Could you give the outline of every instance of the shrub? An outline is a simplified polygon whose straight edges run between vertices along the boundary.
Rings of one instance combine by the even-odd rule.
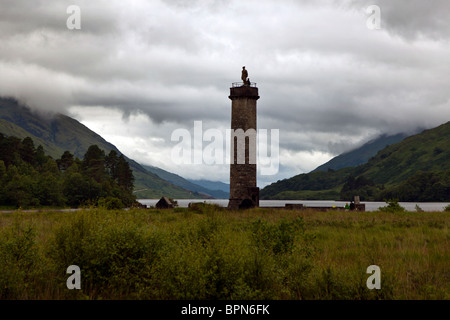
[[[5,299],[21,299],[33,296],[33,292],[35,288],[29,287],[29,283],[33,283],[36,278],[41,278],[38,276],[39,270],[37,266],[39,260],[38,250],[35,243],[36,232],[34,227],[30,225],[25,225],[15,222],[13,226],[5,230],[0,235],[2,240],[0,243],[0,261],[1,265],[0,274],[0,300]]]
[[[199,213],[216,212],[220,212],[225,210],[225,208],[220,206],[216,204],[209,204],[205,202],[197,202],[193,203],[190,203],[189,205],[189,209],[192,211]]]
[[[256,246],[262,249],[271,251],[275,254],[291,253],[295,239],[299,234],[303,235],[304,229],[304,223],[302,218],[300,216],[291,222],[284,220],[278,224],[272,225],[259,219],[252,223],[252,236]]]
[[[0,215],[0,299],[128,299],[167,300],[190,299],[211,300],[236,299],[240,300],[317,299],[448,299],[448,284],[441,280],[448,273],[445,256],[447,242],[445,213],[401,214],[368,214],[352,216],[337,212],[321,213],[254,209],[246,212],[226,213],[205,211],[202,215],[189,210],[183,213],[142,210],[114,211],[95,209],[72,212],[17,213]],[[379,264],[382,268],[382,290],[369,290],[366,285],[367,276],[366,269],[369,264]],[[81,290],[67,290],[67,268],[72,264],[81,268]],[[396,200],[388,202],[394,208]]]
[[[117,198],[113,197],[109,197],[105,198],[100,198],[98,201],[98,206],[101,208],[108,209],[106,210],[122,209],[125,207],[121,200]]]
[[[172,203],[174,207],[178,207],[178,201],[171,198],[169,198],[169,201]]]
[[[405,210],[405,208],[404,208],[399,204],[397,199],[393,199],[389,200],[385,200],[385,202],[389,205],[384,207],[379,207],[378,210],[382,212],[404,212]]]
[[[83,278],[82,285],[82,290],[93,298],[123,297],[132,298],[138,296],[151,278],[150,269],[157,256],[162,243],[156,234],[146,232],[144,228],[133,222],[112,221],[112,219],[99,218],[82,212],[74,221],[59,228],[55,233],[50,245],[49,258],[53,260],[58,270],[58,274],[62,275],[60,283],[66,284],[63,280],[66,268],[71,265],[78,265],[81,269]]]

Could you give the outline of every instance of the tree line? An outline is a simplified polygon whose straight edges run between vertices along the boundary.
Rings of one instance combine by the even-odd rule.
[[[33,140],[29,137],[22,139],[12,136],[7,137],[0,133],[0,206],[16,207],[18,208],[47,206],[58,207],[78,207],[86,205],[100,205],[118,207],[127,207],[133,205],[136,199],[133,193],[134,175],[125,157],[113,150],[107,154],[96,145],[90,145],[82,160],[76,157],[68,151],[64,152],[59,159],[54,159],[45,153],[42,146],[35,147]]]
[[[406,180],[394,186],[386,187],[383,185],[376,185],[373,181],[362,176],[356,178],[352,175],[349,176],[342,188],[340,194],[342,200],[353,199],[353,195],[359,195],[361,200],[370,201],[383,201],[387,199],[395,199],[408,202],[414,201],[427,202],[450,202],[450,170],[445,171],[418,171]]]

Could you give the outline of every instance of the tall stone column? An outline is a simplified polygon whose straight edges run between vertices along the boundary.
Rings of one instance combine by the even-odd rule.
[[[244,82],[244,84],[234,83],[230,89],[230,94],[229,98],[232,100],[231,121],[231,147],[230,154],[231,158],[230,171],[230,196],[228,208],[233,209],[238,209],[255,207],[259,207],[259,189],[257,186],[257,178],[256,149],[257,138],[256,134],[257,126],[257,101],[259,98],[257,85],[249,82]]]

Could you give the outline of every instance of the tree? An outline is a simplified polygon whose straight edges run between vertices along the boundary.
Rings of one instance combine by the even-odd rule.
[[[27,138],[24,138],[19,148],[19,151],[21,159],[27,163],[34,165],[36,161],[36,151],[33,140],[29,137],[25,137]]]
[[[398,185],[384,191],[380,196],[386,198],[397,198],[401,201],[436,201],[445,202],[450,201],[450,170],[441,172],[423,171],[418,171],[412,176]]]
[[[10,137],[6,138],[2,136],[3,138],[0,139],[0,160],[3,160],[6,166],[7,167],[8,167],[13,164],[18,164],[19,160],[20,162],[20,157],[18,153],[19,147],[21,143],[21,139],[14,137]]]
[[[5,194],[6,176],[6,167],[3,160],[0,160],[0,205],[4,205],[5,203]]]
[[[36,178],[32,179],[35,181],[34,185],[35,187],[33,193],[35,198],[39,199],[39,203],[42,205],[48,205],[59,206],[64,205],[64,199],[62,189],[62,183],[61,174],[58,168],[56,161],[48,157],[46,164],[42,165],[40,174],[36,175]]]
[[[40,175],[36,183],[35,198],[38,199],[41,205],[60,206],[64,205],[65,201],[62,190],[62,184],[60,179],[55,176],[51,175],[47,175],[43,174],[45,175]]]
[[[105,168],[105,155],[104,151],[100,149],[97,145],[91,145],[88,149],[84,156],[82,164],[82,168],[87,175],[95,180],[96,182],[101,183],[107,176]]]
[[[43,148],[40,144],[36,150],[36,163],[38,166],[42,166],[46,163],[49,156],[45,155],[44,149]]]
[[[88,203],[96,204],[99,198],[115,198],[127,206],[132,205],[135,200],[133,193],[134,175],[128,163],[123,155],[118,156],[117,151],[113,150],[107,155],[96,145],[90,146],[81,161],[68,151],[64,151],[60,159],[55,160],[45,154],[43,147],[39,145],[36,149],[32,139],[28,137],[22,140],[15,137],[6,137],[0,133],[0,205],[14,205],[21,207],[45,205],[58,206],[66,205],[79,206]]]
[[[118,161],[116,173],[116,177],[118,185],[123,188],[128,192],[132,192],[134,187],[134,178],[133,173],[128,163],[125,159],[123,155],[120,155]]]
[[[8,168],[8,172],[9,180],[5,187],[6,205],[14,205],[17,207],[25,207],[29,205],[39,205],[38,201],[33,201],[32,192],[32,187],[33,181],[31,177],[26,175],[21,175],[16,167],[13,165]]]
[[[111,150],[107,157],[106,155],[105,161],[105,165],[108,172],[113,179],[116,179],[117,175],[117,167],[119,160],[117,152],[115,150]]]
[[[63,193],[67,200],[67,203],[71,206],[78,206],[86,202],[96,200],[100,195],[101,189],[99,184],[95,180],[84,175],[78,172],[73,171],[66,174],[63,183]]]
[[[372,199],[377,195],[378,190],[373,181],[368,179],[363,176],[356,178],[354,176],[350,175],[345,183],[342,188],[340,194],[341,199],[344,200],[353,199],[354,195],[359,195],[361,200],[367,200]]]
[[[63,172],[73,165],[74,161],[74,156],[69,151],[65,151],[61,157],[61,158],[57,160],[57,162],[59,170],[63,171]]]
[[[6,167],[3,160],[0,160],[0,185],[3,185],[5,183],[6,177]]]

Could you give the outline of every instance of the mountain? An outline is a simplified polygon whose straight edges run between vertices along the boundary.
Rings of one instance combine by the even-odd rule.
[[[185,179],[180,176],[156,167],[143,165],[146,170],[155,174],[167,181],[168,181],[180,187],[197,192],[208,197],[211,197],[219,199],[229,199],[229,187],[225,191],[215,187],[220,185],[219,183],[206,180],[200,180],[199,179],[200,183],[196,183],[193,181]]]
[[[406,180],[414,175],[419,171],[430,171],[443,172],[450,169],[450,121],[433,129],[425,130],[419,134],[411,136],[396,144],[388,146],[380,151],[365,164],[355,168],[354,175],[358,176],[362,175],[378,184],[393,185]]]
[[[219,190],[225,192],[229,195],[230,185],[219,181],[202,180],[198,180],[188,179],[189,181],[193,183],[201,186],[210,190]]]
[[[382,135],[377,138],[366,143],[360,147],[344,153],[335,157],[326,163],[316,168],[313,172],[318,171],[328,171],[328,169],[336,170],[347,167],[352,167],[360,165],[366,163],[369,159],[377,154],[377,152],[381,150],[387,146],[397,143],[401,141],[411,135],[403,133],[400,133],[395,135]]]
[[[336,170],[318,171],[299,175],[273,183],[260,191],[261,199],[310,199],[325,200],[344,199],[343,190],[348,194],[363,193],[367,200],[383,200],[383,197],[394,196],[405,199],[426,199],[426,201],[439,201],[450,200],[450,148],[448,148],[450,139],[450,121],[437,127],[406,138],[399,142],[382,149],[366,163],[353,167],[348,167]]]
[[[0,98],[0,133],[10,136],[16,136],[20,138],[24,138],[28,136],[33,139],[36,145],[42,145],[46,153],[56,159],[60,158],[64,151],[68,150],[77,157],[82,159],[90,145],[96,145],[107,154],[114,149],[118,154],[122,154],[114,145],[108,142],[100,136],[76,120],[67,116],[60,114],[41,114],[34,112],[28,108],[20,105],[13,99]],[[135,179],[135,195],[139,198],[159,198],[164,195],[173,198],[206,198],[206,196],[202,195],[197,192],[186,189],[173,184],[165,180],[154,173],[146,170],[134,160],[125,157],[133,171]]]
[[[279,200],[334,200],[340,198],[340,191],[348,176],[352,174],[354,168],[349,167],[336,170],[330,169],[328,172],[318,171],[297,175],[288,179],[280,180],[265,187],[260,192],[260,198],[264,200],[270,200],[268,199]]]

